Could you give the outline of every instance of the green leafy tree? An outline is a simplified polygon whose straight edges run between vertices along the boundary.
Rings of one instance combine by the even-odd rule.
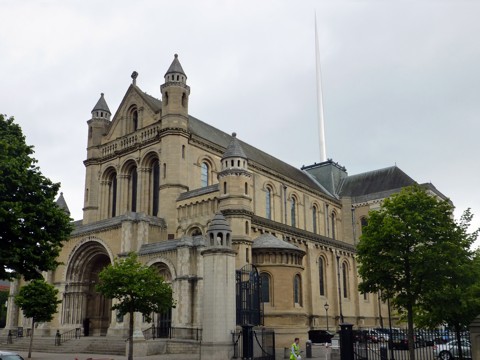
[[[13,117],[8,118],[0,113],[0,238],[2,245],[0,249],[0,279],[11,279],[21,275],[27,280],[41,278],[41,272],[55,269],[58,265],[57,258],[62,246],[62,242],[66,240],[72,230],[71,219],[65,212],[56,205],[55,200],[60,184],[51,182],[48,178],[43,176],[36,164],[36,160],[32,156],[34,147],[26,145],[25,138],[19,125],[15,124]]]
[[[455,331],[458,345],[461,339],[461,331],[465,330],[468,326],[480,312],[480,250],[473,253],[465,249],[465,255],[449,259],[452,264],[451,273],[440,283],[438,287],[422,297],[416,309],[415,317],[415,321],[419,326],[433,328],[442,325],[446,325]],[[459,241],[466,240],[465,245],[473,244],[478,236],[479,230],[468,233],[473,215],[469,209],[464,212],[457,226],[457,236]],[[464,359],[460,345],[458,349],[459,358]]]
[[[96,287],[96,290],[108,298],[118,300],[111,308],[118,311],[119,316],[129,314],[129,341],[128,360],[133,360],[133,346],[134,312],[140,312],[148,322],[151,321],[151,313],[163,313],[174,306],[172,287],[164,281],[163,277],[159,275],[156,269],[143,265],[139,262],[135,253],[130,253],[127,257],[115,260],[113,265],[109,265],[102,270],[99,275],[99,283]]]
[[[389,299],[398,312],[406,314],[408,326],[408,339],[410,358],[415,359],[413,328],[415,312],[419,309],[425,309],[425,304],[431,304],[431,298],[438,290],[446,287],[459,262],[468,260],[471,255],[472,238],[464,235],[453,217],[453,206],[449,201],[440,199],[428,193],[419,186],[408,187],[386,199],[378,211],[370,211],[368,224],[363,230],[357,250],[361,280],[359,290],[363,293],[381,291],[382,299]]]
[[[57,305],[62,302],[58,298],[58,291],[54,286],[47,283],[42,279],[37,279],[20,288],[19,294],[14,297],[15,304],[21,308],[25,317],[32,319],[31,333],[28,358],[31,358],[32,347],[33,341],[35,324],[39,322],[48,322],[52,320],[54,315],[57,311]]]
[[[5,327],[6,323],[7,305],[7,304],[9,293],[8,289],[4,291],[0,291],[0,328],[1,328]]]

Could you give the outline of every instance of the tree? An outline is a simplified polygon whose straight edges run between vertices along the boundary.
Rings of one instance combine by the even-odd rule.
[[[118,300],[111,308],[117,310],[120,316],[129,314],[129,341],[128,360],[133,360],[133,346],[134,312],[140,312],[148,322],[151,322],[151,313],[161,313],[166,311],[175,306],[174,305],[171,286],[164,281],[163,277],[159,275],[156,269],[143,265],[138,261],[136,253],[130,253],[127,257],[115,260],[113,265],[109,265],[102,270],[99,275],[99,283],[96,287],[96,290],[108,298]]]
[[[2,244],[0,251],[0,279],[6,279],[10,280],[20,275],[27,280],[41,278],[41,271],[54,270],[58,264],[56,260],[62,247],[62,242],[67,239],[72,229],[71,220],[68,215],[56,205],[55,200],[60,184],[52,182],[43,176],[36,164],[36,160],[30,156],[34,153],[33,147],[26,144],[25,138],[19,125],[15,124],[13,117],[8,118],[0,113],[0,179],[0,240]]]
[[[414,312],[431,303],[431,298],[438,290],[446,287],[460,262],[467,262],[471,255],[472,238],[464,234],[453,218],[453,207],[449,200],[442,200],[428,193],[421,186],[416,185],[407,188],[385,200],[378,211],[370,211],[368,224],[364,229],[357,248],[357,255],[359,263],[359,274],[361,278],[359,289],[362,293],[381,291],[383,299],[389,299],[394,307],[401,313],[406,313],[408,328],[408,341],[411,360],[415,358],[413,328]]]
[[[431,328],[445,324],[454,330],[458,344],[460,344],[461,336],[461,331],[465,330],[468,326],[480,312],[480,250],[474,252],[466,251],[466,256],[449,259],[453,264],[452,271],[446,279],[435,289],[430,293],[424,295],[421,302],[417,306],[415,314],[415,321],[418,325]],[[467,209],[462,216],[457,227],[457,237],[460,239],[467,239],[466,243],[473,244],[478,237],[479,229],[468,234],[468,230],[473,216],[469,209]],[[462,349],[459,345],[458,352],[460,360],[463,358]]]
[[[47,283],[42,279],[37,279],[20,288],[19,294],[14,297],[15,304],[21,308],[25,317],[32,319],[30,342],[28,356],[28,358],[31,358],[32,347],[34,334],[35,323],[40,322],[50,322],[57,310],[57,305],[62,301],[57,299],[58,291],[54,286]]]

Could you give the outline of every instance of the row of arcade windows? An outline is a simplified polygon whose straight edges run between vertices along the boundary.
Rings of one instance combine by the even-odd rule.
[[[157,160],[152,163],[150,177],[147,185],[149,188],[150,200],[148,213],[153,216],[157,216],[159,211],[159,197],[160,175],[160,162]],[[128,198],[127,196],[128,206],[127,204],[128,211],[135,212],[137,211],[138,189],[138,174],[137,167],[133,165],[130,169],[126,177],[127,181],[127,190]],[[108,216],[113,217],[117,216],[118,181],[116,172],[112,172],[109,176],[108,181]],[[164,174],[166,170],[166,166],[164,163]]]
[[[264,272],[260,274],[261,279],[262,303],[271,303],[272,301],[273,287],[272,278],[270,274]],[[300,274],[295,274],[293,281],[293,303],[301,306],[303,305],[302,292],[302,280]],[[341,291],[342,297],[346,299],[349,298],[349,287],[348,283],[349,275],[348,265],[345,260],[341,265]],[[319,266],[319,287],[321,296],[326,296],[326,267],[324,258],[320,257],[318,262]]]
[[[319,292],[321,296],[326,296],[326,263],[324,257],[319,257],[318,261],[319,281]],[[344,298],[349,298],[349,288],[348,284],[349,274],[348,265],[345,261],[341,265],[341,292]]]
[[[271,188],[267,186],[265,194],[265,200],[266,218],[272,221],[272,195],[273,193]],[[290,222],[291,226],[296,227],[297,219],[297,204],[296,200],[293,196],[290,200]],[[312,232],[316,234],[318,233],[318,210],[316,206],[312,206]],[[336,237],[336,215],[333,211],[330,217],[332,238],[335,239]]]
[[[263,303],[272,303],[272,295],[273,287],[271,275],[267,273],[261,273],[260,278],[261,276],[261,285],[262,283],[261,289],[262,295],[261,293]],[[296,274],[293,280],[293,303],[301,306],[303,305],[302,292],[302,283],[300,275]]]

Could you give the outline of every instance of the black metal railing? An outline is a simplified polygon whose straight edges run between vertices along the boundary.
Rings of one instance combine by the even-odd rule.
[[[62,333],[60,333],[58,329],[55,335],[55,346],[59,346],[63,343],[72,339],[79,339],[81,336],[81,328],[79,327],[67,331]]]
[[[409,359],[407,330],[398,328],[393,329],[366,328],[358,330],[353,330],[353,340],[354,356],[355,360],[381,360],[386,359],[405,360]],[[414,329],[414,340],[415,358],[418,360],[435,360],[441,358],[458,358],[459,354],[455,333],[451,331],[436,329],[432,330],[420,329]],[[466,331],[461,333],[462,354],[464,359],[471,359],[471,349],[469,333]]]
[[[152,326],[142,331],[146,340],[160,338],[179,339],[200,341],[202,338],[202,328],[174,327],[169,327],[168,329]]]
[[[273,330],[265,329],[257,329],[253,331],[253,360],[275,360],[275,334]],[[240,359],[244,357],[244,352],[243,345],[244,343],[242,330],[237,330],[239,331],[232,332],[232,340],[234,351],[233,358]]]

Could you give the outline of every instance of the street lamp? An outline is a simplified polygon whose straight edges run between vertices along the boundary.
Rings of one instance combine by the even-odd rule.
[[[328,320],[328,314],[329,304],[326,302],[324,305],[324,306],[326,313],[326,322],[327,332],[329,331]]]
[[[340,316],[339,321],[340,319],[340,324],[342,324],[344,323],[344,319],[342,309],[341,287],[340,278],[340,256],[338,252],[336,252],[337,268],[337,274],[338,292],[338,296],[339,306]]]

